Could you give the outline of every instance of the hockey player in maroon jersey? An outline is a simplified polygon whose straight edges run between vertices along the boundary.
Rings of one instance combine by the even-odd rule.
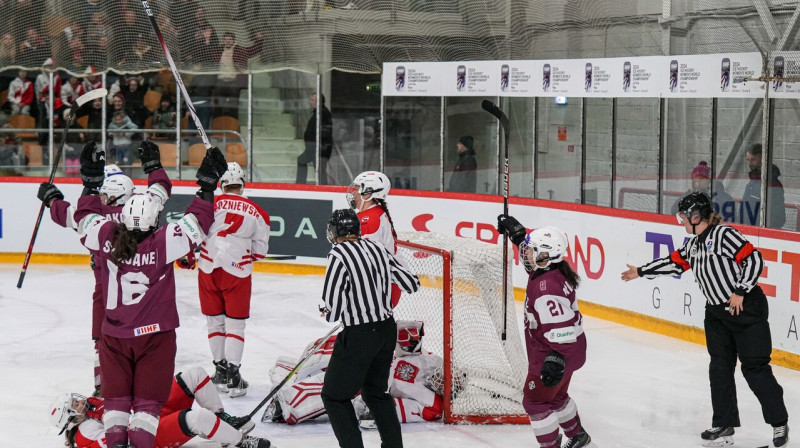
[[[174,368],[176,348],[175,328],[179,325],[176,303],[174,273],[172,263],[202,242],[213,221],[213,192],[219,179],[228,166],[218,147],[209,150],[197,172],[199,191],[179,222],[157,227],[160,204],[152,194],[135,194],[124,204],[119,224],[104,218],[102,204],[96,193],[102,182],[105,153],[88,147],[81,156],[81,175],[85,188],[75,213],[82,244],[94,254],[96,263],[102,264],[101,281],[106,307],[100,346],[101,373],[104,381],[105,412],[103,418],[107,443],[111,447],[132,445],[137,448],[152,448],[162,406],[167,401]],[[161,169],[160,159],[142,159],[142,167],[146,173]]]
[[[214,220],[207,238],[200,247],[198,280],[201,312],[206,316],[209,343],[216,371],[212,380],[221,391],[229,391],[232,398],[246,395],[248,384],[242,377],[240,371],[245,338],[244,332],[250,309],[253,263],[267,255],[270,230],[270,217],[264,210],[244,195],[245,173],[237,162],[230,162],[219,183],[223,193],[214,199]]]
[[[397,246],[396,242],[397,236],[386,202],[391,186],[389,178],[383,173],[376,171],[368,171],[358,174],[348,189],[346,195],[347,202],[357,213],[360,221],[362,237],[379,243],[397,257]],[[397,305],[401,295],[398,285],[392,284],[392,307]]]
[[[216,390],[206,372],[199,366],[174,375],[168,400],[162,408],[154,444],[155,448],[176,448],[182,446],[196,436],[218,442],[224,446],[233,445],[246,448],[270,448],[271,442],[265,438],[248,436],[247,433],[253,429],[254,425],[247,417],[235,417],[226,413]],[[50,422],[64,433],[66,440],[65,445],[71,448],[106,448],[106,442],[103,422],[104,404],[103,398],[91,397],[87,398],[78,394],[73,393],[58,395],[50,409]]]
[[[389,392],[394,399],[398,420],[402,423],[440,420],[443,411],[442,388],[442,358],[430,352],[422,350],[423,325],[422,321],[397,321],[398,340],[390,375]],[[332,353],[336,335],[332,335],[303,365],[295,375],[293,383],[284,386],[270,405],[262,421],[284,422],[293,425],[325,414],[325,409],[320,396],[327,364]],[[273,384],[280,383],[296,364],[296,360],[288,357],[280,356],[270,373]],[[366,406],[359,395],[353,403],[363,427],[372,427]],[[306,352],[315,346],[318,341],[314,341],[306,348]]]
[[[523,391],[523,406],[528,414],[537,440],[542,448],[556,448],[560,446],[560,428],[569,440],[563,448],[593,447],[591,439],[582,426],[575,403],[569,395],[568,390],[573,373],[584,365],[586,358],[586,339],[582,325],[582,316],[578,309],[575,292],[580,280],[565,259],[568,247],[566,235],[558,228],[547,226],[539,228],[526,235],[526,229],[515,218],[502,214],[498,218],[498,232],[507,233],[512,242],[520,248],[519,253],[525,267],[530,274],[526,291],[524,325],[529,367]]]
[[[99,189],[99,193],[103,207],[103,214],[107,219],[118,222],[123,205],[134,192],[134,185],[131,179],[122,172],[117,165],[105,165],[103,183]],[[53,222],[63,227],[68,227],[77,231],[77,224],[74,218],[75,207],[65,200],[62,192],[52,183],[45,182],[40,185],[37,197],[50,209],[50,215]],[[100,395],[101,389],[98,344],[101,334],[101,327],[105,309],[100,282],[100,272],[101,266],[95,264],[93,257],[91,265],[95,275],[95,286],[92,296],[92,325],[91,336],[94,342],[95,358],[94,373],[95,395]],[[168,198],[171,190],[171,183],[164,170],[153,170],[148,174],[149,192],[163,205]],[[160,157],[158,146],[149,141],[143,141],[138,150],[140,158],[151,159]],[[84,149],[97,144],[93,141],[86,144]]]

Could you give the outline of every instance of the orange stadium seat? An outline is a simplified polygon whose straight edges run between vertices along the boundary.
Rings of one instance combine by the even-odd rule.
[[[188,162],[189,166],[200,166],[204,157],[205,157],[207,151],[204,143],[196,143],[191,145],[188,149]]]
[[[158,145],[160,152],[162,165],[165,167],[173,167],[177,166],[176,160],[177,156],[177,148],[176,144],[172,143],[161,143]]]
[[[23,146],[25,154],[28,160],[28,166],[43,166],[43,150],[41,146],[37,143],[31,142],[24,142]]]
[[[237,118],[226,116],[221,116],[213,119],[211,125],[211,130],[227,130],[232,131],[239,132],[239,121]],[[213,136],[218,138],[222,138],[223,134],[218,133],[213,135]],[[227,138],[233,138],[234,136],[228,133]]]
[[[13,128],[22,129],[31,129],[36,128],[36,120],[32,116],[24,114],[20,114],[18,115],[14,115],[10,117],[9,123]],[[33,132],[20,132],[17,134],[20,139],[34,139],[38,136]]]
[[[236,162],[243,167],[247,166],[247,155],[245,147],[242,143],[229,143],[226,147],[225,155],[228,162]]]

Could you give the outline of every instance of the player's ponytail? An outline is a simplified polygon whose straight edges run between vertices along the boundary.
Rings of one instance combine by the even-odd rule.
[[[138,234],[142,233],[136,230],[132,231],[127,229],[123,223],[118,223],[113,230],[111,240],[112,248],[109,257],[114,264],[119,264],[124,261],[129,260],[136,255],[138,243],[140,239]]]
[[[556,265],[558,270],[565,276],[567,282],[573,289],[577,288],[581,280],[578,274],[574,271],[566,260],[563,260]]]
[[[391,217],[388,208],[386,201],[382,199],[373,199],[383,210],[387,217],[390,223],[392,235],[395,240],[397,239],[397,234]]]
[[[709,217],[709,226],[715,226],[721,223],[723,218],[720,214],[716,213],[712,213]]]

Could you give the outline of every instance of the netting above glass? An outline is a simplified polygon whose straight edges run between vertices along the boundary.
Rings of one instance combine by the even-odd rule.
[[[179,70],[198,73],[257,72],[290,68],[315,73],[336,70],[370,73],[379,73],[383,62],[396,61],[493,60],[508,59],[567,58],[703,53],[768,50],[769,39],[759,30],[763,23],[753,2],[697,1],[673,0],[668,7],[662,0],[185,0],[153,0],[149,2]],[[46,59],[54,58],[56,67],[74,73],[83,73],[90,67],[98,71],[137,72],[158,70],[166,66],[165,56],[139,0],[15,0],[4,4],[4,20],[0,22],[0,67],[22,66],[32,70],[41,67]],[[778,31],[788,21],[797,2],[778,2],[770,7]],[[767,44],[759,48],[759,39]]]

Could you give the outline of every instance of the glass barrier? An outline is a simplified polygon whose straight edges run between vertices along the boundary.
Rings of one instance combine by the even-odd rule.
[[[583,181],[585,204],[612,207],[612,177],[614,108],[614,100],[610,98],[586,98],[584,104],[585,146],[585,177]]]
[[[535,166],[535,193],[537,198],[551,200],[581,203],[582,131],[582,102],[580,98],[566,99],[567,103],[559,104],[552,98],[541,98],[537,103],[537,150]]]
[[[445,122],[446,136],[444,148],[444,191],[491,194],[499,194],[498,183],[498,135],[499,123],[497,118],[483,110],[481,104],[484,99],[497,103],[497,97],[466,97],[464,98],[450,97],[445,99]]]
[[[615,113],[615,139],[616,151],[614,184],[617,208],[657,213],[658,207],[657,195],[652,194],[658,191],[659,183],[660,125],[660,100],[656,98],[617,98]]]
[[[394,188],[412,189],[434,191],[441,191],[441,177],[442,171],[440,145],[441,139],[441,126],[440,122],[442,99],[438,97],[384,97],[384,131],[385,145],[384,171],[391,181]]]
[[[767,198],[766,227],[796,231],[800,230],[800,183],[800,165],[798,165],[798,149],[797,118],[800,113],[800,106],[796,100],[782,99],[780,100],[771,100],[771,124],[770,131],[771,153],[768,161],[763,152],[759,155],[756,147],[750,146],[745,155],[749,170],[747,184],[741,205],[744,206],[743,219],[750,219],[753,214],[752,209],[759,209],[761,180],[755,178],[763,172],[765,166],[772,167],[767,174]]]
[[[503,98],[499,106],[507,112],[510,124],[509,153],[510,183],[510,196],[533,197],[533,168],[534,124],[535,120],[534,111],[534,98]],[[500,147],[500,164],[504,163],[504,147]],[[500,185],[500,193],[502,194],[503,185]]]

